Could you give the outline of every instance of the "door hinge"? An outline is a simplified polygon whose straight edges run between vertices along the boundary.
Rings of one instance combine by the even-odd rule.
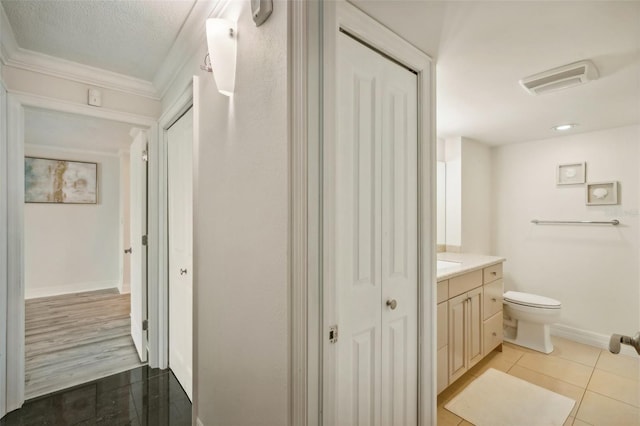
[[[148,319],[147,321],[146,319],[142,321],[142,327],[143,331],[147,331],[148,329]]]
[[[147,150],[146,150],[142,152],[142,159],[144,162],[148,162],[149,157],[148,152]]]
[[[338,326],[336,325],[329,327],[329,342],[332,343],[336,343],[338,339]]]
[[[148,240],[148,239],[147,235],[143,235],[142,238],[142,244],[143,246],[147,246]]]

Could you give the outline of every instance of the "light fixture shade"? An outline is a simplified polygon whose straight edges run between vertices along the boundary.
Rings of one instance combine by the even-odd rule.
[[[236,61],[237,51],[237,24],[230,20],[218,18],[214,18],[206,20],[206,29],[208,50],[214,77],[218,90],[222,94],[229,96],[233,94],[235,87]]]

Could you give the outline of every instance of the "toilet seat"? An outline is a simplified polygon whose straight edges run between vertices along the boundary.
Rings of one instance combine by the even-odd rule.
[[[505,302],[513,303],[519,305],[537,308],[550,309],[561,309],[561,303],[554,299],[538,295],[521,292],[511,291],[507,291],[503,296]]]

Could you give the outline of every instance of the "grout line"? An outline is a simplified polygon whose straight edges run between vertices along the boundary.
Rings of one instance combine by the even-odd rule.
[[[593,368],[590,376],[586,386],[585,387],[582,397],[578,406],[576,410],[575,417],[575,419],[578,419],[578,415],[583,401],[592,378],[595,371],[595,366],[598,362],[602,353],[602,349],[598,354],[598,358],[596,359],[596,363]],[[583,421],[582,419],[579,420]]]

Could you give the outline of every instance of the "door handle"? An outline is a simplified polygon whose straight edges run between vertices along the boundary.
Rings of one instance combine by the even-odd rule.
[[[129,248],[124,250],[124,253],[126,254],[130,254],[132,253],[132,249],[131,247]]]
[[[184,275],[187,274],[187,270],[186,268],[184,269],[180,269],[180,275]]]
[[[395,310],[397,306],[397,301],[394,299],[390,299],[392,300],[387,300],[386,304],[391,310]]]

